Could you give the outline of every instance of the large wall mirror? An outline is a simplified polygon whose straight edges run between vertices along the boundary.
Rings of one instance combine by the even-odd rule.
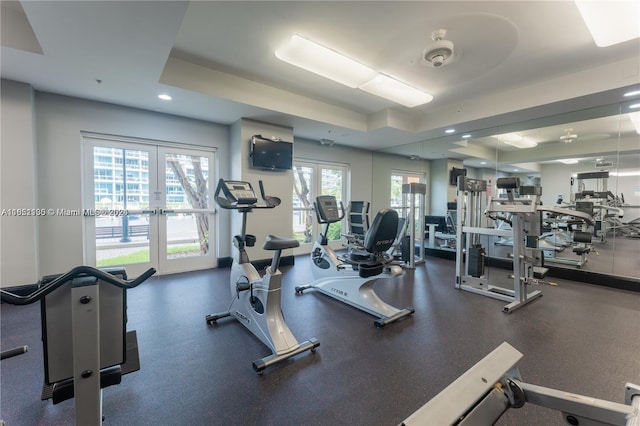
[[[452,168],[465,168],[468,176],[488,181],[488,190],[483,202],[490,196],[501,196],[495,185],[497,177],[518,176],[522,185],[541,186],[540,202],[567,210],[567,215],[543,213],[540,246],[543,250],[545,265],[591,273],[627,278],[637,282],[640,277],[640,176],[640,101],[637,93],[619,102],[585,108],[497,126],[392,148],[388,152],[431,163],[428,187],[427,215],[451,215],[452,202],[456,202],[456,189],[448,182]],[[485,242],[488,256],[499,258],[507,256],[509,243],[500,237],[488,237]],[[579,222],[571,219],[571,210],[591,211],[594,221],[593,227],[579,227]],[[483,226],[508,227],[508,223],[483,218]],[[447,244],[438,244],[436,248],[448,249]]]

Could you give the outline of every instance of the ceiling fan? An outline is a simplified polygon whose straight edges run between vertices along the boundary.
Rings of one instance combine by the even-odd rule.
[[[578,135],[574,133],[573,132],[573,128],[566,128],[565,130],[564,128],[565,134],[559,137],[560,141],[562,141],[565,143],[570,143],[577,139]]]

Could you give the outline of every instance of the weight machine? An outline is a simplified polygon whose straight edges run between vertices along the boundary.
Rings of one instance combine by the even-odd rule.
[[[44,277],[40,282],[38,289],[27,296],[17,295],[0,289],[1,302],[17,305],[25,305],[40,301],[41,307],[45,381],[41,399],[51,399],[56,404],[71,398],[75,398],[75,423],[79,426],[98,426],[102,424],[102,388],[120,383],[122,375],[139,369],[139,363],[135,331],[126,332],[126,290],[137,286],[156,273],[153,267],[134,280],[128,281],[124,268],[97,269],[89,266],[79,266],[64,274]]]
[[[406,207],[405,225],[410,234],[403,239],[403,244],[408,242],[408,260],[405,261],[404,267],[411,269],[415,269],[415,264],[420,264],[425,262],[424,252],[425,246],[425,235],[424,210],[426,190],[426,184],[414,182],[402,185],[402,189],[404,204]],[[419,249],[417,255],[415,252],[416,244]],[[418,233],[416,237],[416,230]]]
[[[511,302],[503,307],[503,312],[508,313],[542,296],[542,291],[527,292],[526,284],[541,284],[547,269],[540,266],[541,262],[532,249],[537,248],[537,239],[540,232],[540,222],[536,212],[540,194],[535,194],[533,198],[514,198],[514,189],[521,187],[519,178],[499,178],[496,183],[498,188],[507,190],[508,199],[500,198],[489,198],[487,212],[511,213],[512,230],[481,228],[481,195],[486,192],[486,181],[461,176],[458,181],[458,223],[456,229],[457,234],[456,279],[455,287],[464,290],[505,301]],[[508,238],[513,236],[513,290],[489,284],[488,279],[485,275],[485,263],[486,253],[480,242],[480,235],[498,236]]]
[[[593,223],[591,216],[584,212],[574,211],[540,204],[541,188],[536,186],[520,186],[520,179],[516,177],[499,178],[496,182],[497,188],[506,190],[507,198],[489,198],[486,213],[490,217],[494,214],[510,214],[511,229],[494,229],[481,227],[481,194],[486,192],[486,181],[464,177],[460,177],[458,184],[458,211],[457,240],[461,243],[457,244],[456,269],[456,288],[509,302],[503,308],[503,312],[508,313],[542,296],[539,290],[528,292],[526,286],[532,284],[551,284],[543,280],[549,269],[542,266],[543,262],[539,241],[541,230],[541,212],[549,212],[560,214],[568,214],[579,219],[588,225]],[[480,242],[480,235],[496,236],[513,239],[513,273],[510,277],[513,281],[513,290],[489,284],[488,279],[485,275],[485,263],[486,253]],[[514,196],[517,189],[519,197]]]
[[[617,403],[556,390],[523,382],[519,371],[516,365],[523,355],[509,344],[505,342],[468,370],[441,392],[402,422],[401,426],[446,425],[493,425],[510,408],[520,408],[528,403],[560,411],[566,423],[573,426],[609,425],[636,426],[640,425],[640,386],[629,383],[625,384],[625,404]]]

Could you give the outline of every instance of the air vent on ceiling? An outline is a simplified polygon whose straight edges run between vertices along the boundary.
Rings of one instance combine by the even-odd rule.
[[[598,161],[595,163],[595,167],[598,168],[609,168],[613,167],[613,162],[609,161]]]

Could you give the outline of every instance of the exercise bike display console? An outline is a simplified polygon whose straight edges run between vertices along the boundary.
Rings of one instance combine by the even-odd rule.
[[[309,350],[314,352],[319,343],[314,337],[299,344],[284,319],[281,307],[281,296],[282,274],[279,269],[280,258],[282,250],[300,246],[296,239],[287,239],[268,235],[262,249],[274,252],[271,264],[262,277],[251,263],[245,247],[255,245],[256,237],[246,233],[247,223],[247,214],[255,209],[276,208],[281,202],[280,198],[265,195],[262,181],[259,181],[261,196],[264,204],[260,204],[251,183],[244,181],[233,181],[220,179],[215,194],[216,201],[222,209],[236,210],[243,215],[241,233],[232,239],[236,249],[230,275],[230,287],[231,301],[227,311],[206,316],[206,323],[213,324],[222,318],[231,316],[235,318],[258,338],[272,351],[271,355],[253,362],[253,369],[260,373],[268,366]]]
[[[227,202],[231,205],[255,205],[258,201],[255,193],[250,183],[241,181],[227,181],[221,180],[218,187],[218,191],[216,191],[216,199],[220,202]],[[218,196],[220,191],[222,191],[225,198],[219,198]]]

